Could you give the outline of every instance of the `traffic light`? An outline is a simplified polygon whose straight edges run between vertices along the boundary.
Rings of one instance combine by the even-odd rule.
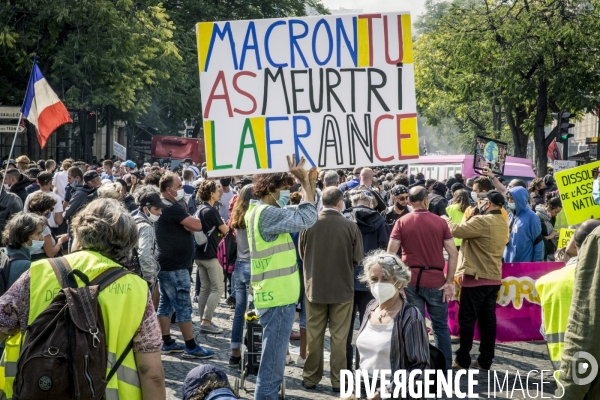
[[[569,111],[564,111],[560,113],[552,113],[552,118],[557,119],[557,124],[558,128],[556,136],[556,142],[561,143],[565,143],[569,141],[567,140],[575,135],[570,133],[569,134],[569,129],[575,126],[574,124],[570,123],[570,119],[572,115]]]
[[[86,119],[85,126],[85,133],[88,134],[92,135],[96,133],[97,131],[97,116],[95,112],[91,111],[87,111],[85,114]]]

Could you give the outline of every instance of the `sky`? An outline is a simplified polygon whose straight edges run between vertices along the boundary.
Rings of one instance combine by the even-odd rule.
[[[330,9],[338,9],[342,8],[349,9],[361,9],[365,12],[380,12],[403,11],[410,11],[412,15],[412,21],[416,19],[415,17],[425,12],[424,0],[322,0],[323,4]]]

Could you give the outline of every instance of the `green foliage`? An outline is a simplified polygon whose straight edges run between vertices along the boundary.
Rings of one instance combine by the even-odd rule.
[[[317,0],[169,0],[162,2],[158,0],[6,0],[0,7],[0,104],[21,105],[31,68],[33,57],[37,55],[38,63],[47,80],[69,108],[99,110],[101,117],[108,105],[113,111],[113,120],[124,120],[131,124],[140,122],[158,129],[163,134],[177,134],[177,125],[189,118],[198,118],[200,114],[200,95],[195,33],[196,22],[258,18],[269,18],[305,15],[307,4],[324,14],[329,11]]]
[[[525,156],[528,138],[533,135],[536,153],[535,162],[538,175],[546,174],[546,150],[552,139],[545,139],[544,127],[551,122],[550,113],[565,109],[581,113],[585,108],[593,110],[600,87],[600,76],[596,72],[600,66],[600,57],[593,49],[598,48],[600,23],[597,17],[600,4],[597,0],[580,1],[558,0],[499,1],[495,0],[457,0],[453,2],[427,2],[428,14],[416,24],[420,35],[415,44],[415,61],[418,110],[430,125],[438,125],[446,118],[454,119],[463,125],[463,132],[469,136],[477,133],[494,134],[505,138],[509,132],[516,156]]]

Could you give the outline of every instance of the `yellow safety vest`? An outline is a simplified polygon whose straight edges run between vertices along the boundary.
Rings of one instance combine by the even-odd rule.
[[[148,298],[148,284],[137,276],[130,274],[117,280],[99,294],[98,300],[102,310],[108,354],[107,374],[133,338],[142,321]],[[44,311],[61,289],[59,282],[52,268],[47,260],[41,260],[33,263],[30,268],[30,306],[28,324],[32,323],[39,314]],[[107,385],[105,396],[106,400],[142,400],[141,387],[133,352],[130,352]],[[0,398],[12,399],[13,384],[17,371],[17,363],[21,350],[22,336],[20,332],[8,338],[3,356],[0,362]],[[95,252],[81,251],[66,256],[71,268],[80,270],[87,275],[90,281],[109,268],[120,267],[117,263]],[[84,284],[77,278],[78,285]]]
[[[259,222],[261,214],[269,205],[251,204],[245,217],[251,257],[251,282],[254,292],[254,303],[257,308],[269,308],[297,303],[300,293],[300,284],[295,247],[289,233],[280,234],[275,241],[268,242],[263,239],[259,231]]]
[[[542,309],[543,322],[548,349],[551,361],[555,370],[560,369],[561,358],[564,346],[564,338],[567,327],[569,313],[572,299],[576,263],[551,272],[539,278],[535,284],[539,296]]]

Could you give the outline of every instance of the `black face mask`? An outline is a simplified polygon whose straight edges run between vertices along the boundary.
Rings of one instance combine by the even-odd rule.
[[[223,187],[227,187],[230,186],[231,182],[231,178],[228,178],[224,179],[220,179],[220,182]]]
[[[540,189],[539,192],[539,196],[544,197],[547,190],[547,188],[542,188],[544,189]]]
[[[323,185],[322,181],[318,180],[317,179],[316,186],[316,187],[320,189],[321,190],[323,190]]]
[[[407,206],[403,206],[401,203],[397,202],[395,203],[397,208],[400,210],[405,210]]]

